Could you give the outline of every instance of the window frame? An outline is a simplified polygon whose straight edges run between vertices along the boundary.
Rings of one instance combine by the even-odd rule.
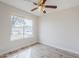
[[[11,16],[11,19],[10,19],[11,21],[10,22],[11,22],[11,30],[10,33],[11,33],[10,38],[11,41],[15,41],[15,40],[30,39],[30,38],[33,38],[33,21],[24,17],[16,16],[17,17],[23,18],[23,20],[28,20],[29,21],[30,20],[31,21],[31,27],[32,29],[31,29],[32,31],[31,32],[32,33],[31,36],[27,36],[27,38],[24,37],[25,36],[25,33],[24,32],[25,32],[25,29],[24,28],[26,28],[23,26],[23,38],[20,39],[12,39],[12,27],[13,25],[12,25],[12,21],[13,20],[12,17],[15,17],[15,16]],[[22,19],[21,20],[22,20]],[[23,24],[24,25],[24,24]]]

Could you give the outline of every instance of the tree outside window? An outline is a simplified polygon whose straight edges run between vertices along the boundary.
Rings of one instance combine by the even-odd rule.
[[[12,25],[11,32],[11,40],[15,40],[24,39],[32,37],[32,20],[30,20],[20,17],[15,16],[11,16],[11,21]]]

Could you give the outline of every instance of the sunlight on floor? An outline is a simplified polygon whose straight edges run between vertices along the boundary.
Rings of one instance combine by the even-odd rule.
[[[74,55],[71,53],[59,50],[55,48],[51,47],[41,44],[37,44],[28,48],[25,48],[17,52],[13,53],[9,55],[7,55],[7,58],[72,58],[77,57],[75,58],[79,57],[78,55]]]

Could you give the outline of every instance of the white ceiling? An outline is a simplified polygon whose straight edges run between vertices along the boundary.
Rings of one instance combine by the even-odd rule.
[[[25,11],[30,13],[34,13],[33,14],[38,16],[43,15],[40,11],[37,10],[33,12],[29,11],[33,8],[37,6],[33,5],[31,1],[36,2],[39,0],[0,0],[2,2],[10,5]],[[63,10],[61,9],[65,9],[79,5],[79,0],[47,0],[46,4],[51,5],[57,5],[59,7],[56,9],[46,9],[47,13],[48,15],[48,13],[52,13],[56,11]]]

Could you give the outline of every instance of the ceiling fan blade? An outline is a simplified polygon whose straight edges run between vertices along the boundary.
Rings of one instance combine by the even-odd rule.
[[[34,8],[30,11],[35,11],[35,10],[39,8],[36,8],[38,7]]]
[[[49,5],[45,5],[46,8],[55,8],[56,10],[57,6]]]
[[[37,3],[33,2],[34,5],[39,5]]]
[[[46,4],[44,3],[48,0],[43,0],[43,3],[41,4]]]
[[[44,9],[43,13],[45,14],[46,12]]]

